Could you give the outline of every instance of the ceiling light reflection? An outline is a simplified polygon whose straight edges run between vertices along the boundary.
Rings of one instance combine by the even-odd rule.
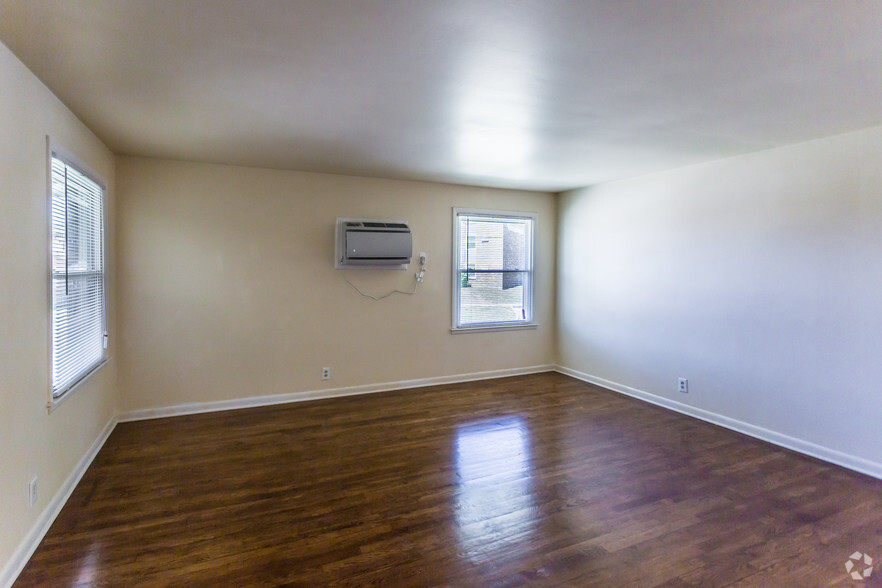
[[[73,585],[78,586],[90,586],[94,584],[97,576],[100,564],[99,557],[101,549],[100,542],[93,541],[90,546],[84,559],[80,561],[76,580]]]
[[[488,562],[501,551],[527,543],[535,532],[538,513],[532,490],[530,440],[527,424],[522,417],[508,417],[463,426],[456,432],[455,449],[455,462],[459,485],[456,506],[457,537],[463,554],[474,563]]]

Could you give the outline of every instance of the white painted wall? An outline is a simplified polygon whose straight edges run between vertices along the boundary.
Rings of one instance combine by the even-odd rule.
[[[0,409],[0,585],[4,585],[19,563],[25,538],[34,534],[63,493],[64,485],[115,413],[116,348],[114,302],[114,157],[108,149],[12,55],[4,45],[0,44],[0,227]],[[108,181],[108,293],[111,360],[50,414],[46,410],[50,381],[48,260],[47,134]],[[39,480],[39,502],[32,508],[28,508],[28,481],[35,475]]]
[[[559,203],[558,316],[559,363],[567,368],[704,410],[870,462],[882,474],[882,212],[882,127],[564,193]],[[678,376],[689,378],[689,395],[675,391]]]
[[[122,329],[121,404],[123,411],[148,410],[179,405],[324,390],[553,364],[556,198],[552,194],[126,157],[118,158],[119,208],[119,298]],[[536,330],[451,335],[452,210],[453,206],[535,212],[539,214],[536,236]],[[380,302],[363,298],[344,281],[344,276],[372,295],[413,288],[416,263],[406,271],[334,270],[334,233],[336,217],[389,218],[407,220],[412,228],[415,254],[428,253],[426,277],[414,296],[396,295]],[[319,379],[323,366],[332,368],[331,381]]]

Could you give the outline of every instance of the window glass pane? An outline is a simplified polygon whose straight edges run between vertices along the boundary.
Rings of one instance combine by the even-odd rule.
[[[472,267],[481,270],[523,270],[528,269],[525,253],[529,219],[508,219],[504,218],[494,219],[466,216],[461,216],[459,222],[460,239],[459,248],[459,269],[468,269]]]
[[[103,277],[99,275],[71,275],[66,282],[63,275],[53,279],[53,297],[55,304],[53,311],[53,390],[63,392],[67,384],[76,382],[82,375],[103,358],[103,335],[104,327],[102,302],[103,298]]]
[[[528,314],[526,308],[525,289],[527,273],[522,272],[511,275],[500,272],[471,274],[461,271],[460,306],[460,324],[467,324],[521,321],[526,320]],[[506,285],[507,280],[516,281],[516,285]]]

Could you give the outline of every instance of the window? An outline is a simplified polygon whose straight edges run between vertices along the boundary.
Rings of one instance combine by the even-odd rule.
[[[104,206],[104,190],[99,184],[67,159],[52,151],[51,160],[50,231],[51,243],[51,393],[53,401],[57,400],[98,367],[106,358],[105,343]]]
[[[533,236],[536,214],[522,213],[460,209],[454,209],[453,330],[534,326],[532,302],[533,266]]]

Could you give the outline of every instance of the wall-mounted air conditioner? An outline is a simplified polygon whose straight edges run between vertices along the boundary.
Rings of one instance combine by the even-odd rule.
[[[337,218],[336,227],[335,269],[405,269],[412,259],[412,238],[411,231],[406,221],[398,221],[367,219]]]

